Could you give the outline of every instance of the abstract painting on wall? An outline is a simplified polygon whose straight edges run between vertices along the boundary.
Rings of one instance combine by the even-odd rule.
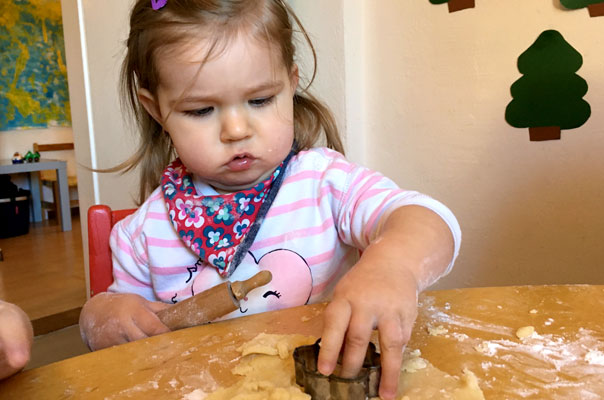
[[[60,0],[13,0],[0,2],[0,46],[2,50],[0,64],[0,130],[43,128],[51,126],[70,126],[70,112]]]

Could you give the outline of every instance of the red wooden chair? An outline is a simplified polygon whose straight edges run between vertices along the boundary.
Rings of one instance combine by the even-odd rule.
[[[112,211],[111,208],[105,205],[94,205],[89,208],[88,213],[88,229],[89,263],[90,297],[106,291],[113,281],[111,250],[109,244],[110,232],[115,223],[133,213],[137,209],[125,209]]]

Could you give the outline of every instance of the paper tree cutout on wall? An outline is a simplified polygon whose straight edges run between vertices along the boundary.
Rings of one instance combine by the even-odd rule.
[[[505,117],[509,124],[518,128],[529,128],[530,141],[536,141],[560,139],[561,135],[561,129],[572,129],[583,125],[588,119],[591,113],[590,106],[582,97],[587,93],[588,87],[586,81],[575,73],[582,66],[582,56],[563,37],[558,31],[548,30],[543,32],[531,46],[518,57],[518,70],[524,75],[511,85],[512,100],[506,108]]]
[[[560,0],[562,5],[566,8],[571,9],[578,9],[582,8],[587,7],[591,17],[604,16],[604,0]]]
[[[475,8],[475,0],[428,0],[433,4],[439,4],[448,3],[449,12],[451,13],[457,11],[469,8]]]

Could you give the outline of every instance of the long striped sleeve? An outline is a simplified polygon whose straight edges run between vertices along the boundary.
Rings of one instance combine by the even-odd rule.
[[[391,180],[376,172],[349,162],[340,153],[324,148],[317,148],[295,154],[286,170],[284,181],[268,212],[248,253],[229,280],[247,279],[260,270],[268,269],[274,276],[266,291],[259,289],[250,293],[241,308],[228,317],[328,300],[336,283],[358,261],[359,251],[366,248],[379,233],[382,224],[393,210],[404,205],[420,205],[435,211],[450,227],[455,243],[455,258],[458,254],[461,238],[459,225],[450,210],[441,203],[421,193],[401,189]],[[216,271],[193,254],[180,240],[169,220],[159,187],[135,214],[117,224],[112,232],[111,243],[114,259],[114,282],[110,291],[138,293],[150,300],[177,302],[224,281]],[[217,195],[213,188],[194,177],[197,194]]]

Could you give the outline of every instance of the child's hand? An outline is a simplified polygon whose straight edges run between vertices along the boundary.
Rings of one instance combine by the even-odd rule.
[[[151,302],[138,295],[126,293],[122,294],[103,293],[91,298],[84,306],[80,316],[80,330],[83,339],[91,350],[96,350],[111,346],[141,339],[171,331],[157,318],[156,312],[171,306],[161,302]]]
[[[17,306],[6,302],[0,301],[0,379],[7,377],[20,370],[26,365],[30,358],[31,348],[33,341],[33,330],[28,316]]]
[[[327,376],[333,372],[342,346],[343,351],[341,376],[351,378],[357,376],[362,365],[373,329],[378,328],[381,354],[381,369],[380,394],[382,399],[394,399],[397,389],[404,347],[410,338],[413,325],[417,315],[417,297],[418,287],[414,276],[404,268],[388,268],[377,262],[371,265],[363,260],[348,272],[336,286],[333,299],[325,311],[325,323],[319,360],[319,371]]]
[[[385,222],[379,238],[366,248],[360,260],[337,284],[332,301],[325,310],[325,321],[318,367],[321,373],[328,375],[332,373],[336,365],[340,349],[344,348],[341,376],[354,378],[360,370],[373,329],[378,328],[381,353],[381,377],[379,393],[382,399],[395,399],[404,348],[410,338],[413,325],[416,318],[418,293],[440,277],[453,257],[454,249],[453,237],[448,226],[438,215],[427,209],[419,206],[404,206],[392,212]]]

